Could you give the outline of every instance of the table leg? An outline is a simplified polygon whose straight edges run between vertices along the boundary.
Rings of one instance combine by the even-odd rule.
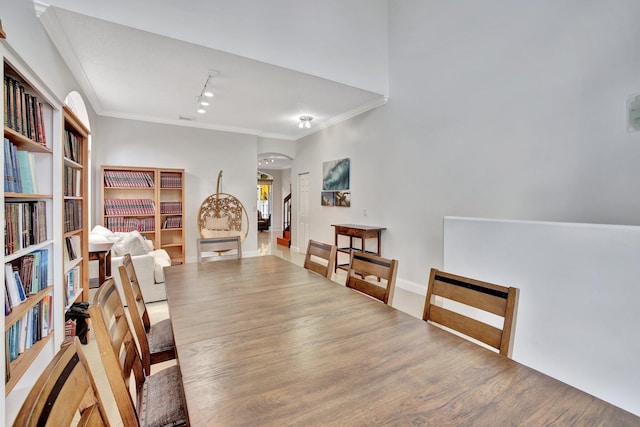
[[[106,277],[110,277],[112,276],[111,269],[111,251],[109,250],[106,255],[106,259],[105,260],[106,262],[105,267],[105,271]]]
[[[104,282],[106,278],[105,252],[101,252],[98,256],[99,268],[99,286],[101,286]]]

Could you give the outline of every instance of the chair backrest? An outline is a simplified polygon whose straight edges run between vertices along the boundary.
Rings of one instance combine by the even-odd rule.
[[[354,250],[351,254],[351,259],[346,281],[346,286],[366,294],[387,304],[392,302],[397,271],[398,261],[394,259],[383,258],[376,255]],[[367,276],[376,276],[380,282],[381,278],[386,282],[385,286],[367,280]]]
[[[139,283],[135,270],[132,259],[130,254],[125,254],[119,267],[118,266],[122,285],[135,335],[139,345],[144,368],[146,374],[150,376],[150,350],[147,333],[150,329],[150,319]]]
[[[70,425],[79,412],[78,426],[110,426],[109,421],[87,362],[77,337],[73,337],[64,341],[60,349],[42,373],[32,388],[22,406],[14,422],[13,426]]]
[[[304,268],[308,269],[329,278],[331,278],[333,272],[337,250],[336,246],[313,240],[309,240],[307,251],[304,262]]]
[[[231,236],[227,237],[197,238],[197,258],[198,262],[214,260],[214,261],[234,258],[237,259],[242,259],[242,251],[241,238],[238,236]],[[216,255],[206,255],[210,253],[215,251]],[[228,254],[224,254],[230,251],[235,251]]]
[[[141,395],[146,378],[143,367],[142,361],[126,316],[124,307],[113,279],[109,278],[99,288],[89,309],[90,314],[103,365],[124,425],[129,426],[135,426],[139,425],[135,402],[141,401]],[[132,375],[135,381],[135,385],[132,396],[129,386]]]
[[[454,330],[468,337],[472,338],[498,350],[502,355],[511,356],[511,344],[515,328],[513,326],[519,290],[513,287],[506,287],[478,280],[449,273],[432,268],[430,274],[423,316],[423,320],[432,322]],[[464,314],[472,314],[470,310],[463,306],[453,304],[447,300],[474,307],[479,314],[478,319],[469,317]],[[492,325],[491,316],[482,312],[487,312],[499,317],[497,323],[502,323],[502,327]],[[442,298],[442,305],[434,305],[435,296]]]

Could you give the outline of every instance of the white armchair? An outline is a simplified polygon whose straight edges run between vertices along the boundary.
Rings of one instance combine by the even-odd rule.
[[[101,226],[96,226],[89,234],[89,243],[102,243],[109,242],[113,243],[111,258],[111,272],[124,304],[127,303],[122,289],[122,285],[118,268],[125,254],[130,252],[145,302],[152,302],[166,300],[165,281],[163,267],[172,265],[170,258],[165,250],[161,249],[154,250],[152,241],[143,239],[138,232],[122,233],[115,233]],[[98,274],[91,266],[90,273],[92,277]]]

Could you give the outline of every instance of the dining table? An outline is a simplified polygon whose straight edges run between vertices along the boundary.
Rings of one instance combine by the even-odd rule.
[[[639,426],[640,417],[515,361],[276,256],[269,255],[223,261],[177,265],[165,268],[167,299],[188,415],[192,426],[498,426],[589,426],[594,425]]]

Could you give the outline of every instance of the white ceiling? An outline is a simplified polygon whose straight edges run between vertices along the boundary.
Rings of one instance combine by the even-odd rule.
[[[96,111],[99,115],[236,132],[281,139],[294,140],[383,104],[385,100],[387,76],[386,28],[376,28],[383,20],[386,26],[386,0],[351,0],[359,6],[374,6],[351,21],[329,16],[345,6],[338,0],[330,0],[322,13],[322,21],[334,19],[337,33],[351,32],[344,43],[328,47],[319,42],[316,52],[304,50],[286,56],[286,49],[296,45],[295,40],[285,40],[276,28],[256,28],[251,37],[246,36],[247,28],[282,15],[283,22],[291,24],[290,10],[263,10],[267,17],[253,16],[248,6],[264,5],[261,0],[222,1],[204,0],[189,2],[189,10],[176,9],[176,3],[168,0],[91,2],[76,0],[52,0],[46,5],[35,3],[44,26]],[[218,72],[212,81],[215,94],[206,114],[197,114],[197,97],[201,92],[210,69]],[[307,72],[268,63],[268,49],[254,51],[244,47],[268,38],[275,61]],[[305,16],[305,26],[286,30],[308,35],[319,30],[314,28],[313,16]],[[301,114],[314,116],[311,130],[299,129],[297,119]],[[245,39],[245,44],[231,42],[234,24]],[[210,13],[214,4],[218,25],[207,24],[206,14]],[[260,61],[229,52],[247,52],[255,57],[264,52]],[[275,8],[294,4],[289,0],[274,0]],[[224,34],[230,49],[220,49],[219,44]],[[362,44],[362,37],[372,40],[372,51]],[[334,29],[322,28],[327,42]],[[361,65],[355,53],[363,57]]]

